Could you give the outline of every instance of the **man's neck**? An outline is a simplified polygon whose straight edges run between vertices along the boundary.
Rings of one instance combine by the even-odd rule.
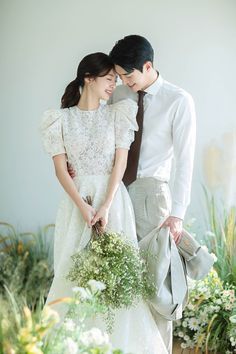
[[[159,72],[153,68],[150,72],[148,76],[146,84],[144,88],[142,89],[145,90],[151,86],[158,78],[159,76]]]

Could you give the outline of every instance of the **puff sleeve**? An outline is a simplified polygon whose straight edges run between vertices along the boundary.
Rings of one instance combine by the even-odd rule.
[[[66,151],[64,145],[62,127],[63,110],[49,110],[45,112],[44,113],[42,117],[40,127],[40,131],[44,148],[47,153],[52,157],[61,154],[66,153]]]
[[[136,121],[136,116],[138,108],[136,103],[130,99],[126,99],[116,103],[111,106],[114,111],[115,115],[115,144],[116,148],[124,148],[129,150],[131,144],[134,140],[134,131],[138,131],[138,125]]]

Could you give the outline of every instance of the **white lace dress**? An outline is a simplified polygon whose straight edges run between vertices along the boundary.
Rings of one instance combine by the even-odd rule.
[[[41,128],[44,148],[52,156],[65,153],[76,174],[74,181],[82,198],[91,195],[94,208],[98,209],[104,200],[111,172],[113,167],[116,147],[129,149],[130,145],[134,138],[134,130],[139,129],[135,120],[138,105],[128,98],[113,105],[101,105],[96,111],[82,111],[76,106],[67,109],[51,110],[45,112],[42,119]],[[60,204],[56,221],[54,248],[54,279],[48,297],[47,302],[66,296],[71,296],[73,284],[65,278],[71,266],[71,256],[76,252],[84,248],[89,242],[91,235],[91,230],[86,225],[78,208],[66,193]],[[112,344],[116,347],[133,354],[167,354],[166,349],[156,325],[148,307],[143,301],[129,309],[120,310],[116,312],[114,329],[111,338]],[[122,234],[138,246],[137,241],[133,208],[126,187],[121,183],[113,201],[109,214],[108,229]],[[106,325],[98,321],[92,326],[99,326],[103,331]],[[64,309],[60,305],[57,309],[63,318]]]

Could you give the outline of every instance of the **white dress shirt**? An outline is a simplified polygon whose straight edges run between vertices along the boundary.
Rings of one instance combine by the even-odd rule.
[[[148,92],[144,97],[144,114],[142,139],[138,169],[137,178],[148,177],[154,177],[162,181],[169,181],[170,177],[172,161],[175,157],[175,173],[172,194],[172,206],[171,215],[183,219],[188,205],[190,201],[191,186],[195,146],[196,122],[194,103],[191,95],[182,89],[166,81],[159,75],[156,81],[144,91]],[[117,87],[110,102],[114,103],[123,99],[129,97],[137,101],[138,95],[129,89],[127,86],[122,85]]]

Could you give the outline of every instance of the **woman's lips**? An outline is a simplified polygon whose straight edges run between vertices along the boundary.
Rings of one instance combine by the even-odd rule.
[[[105,90],[105,91],[110,97],[112,95],[113,91],[111,90]]]

